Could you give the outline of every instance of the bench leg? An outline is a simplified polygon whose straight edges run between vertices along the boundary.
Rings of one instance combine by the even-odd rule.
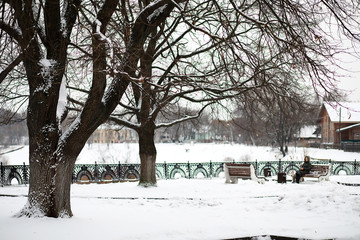
[[[260,184],[264,184],[266,180],[267,179],[257,179],[257,182]]]
[[[318,182],[325,181],[323,180],[328,181],[329,181],[329,177],[325,177],[323,176],[318,178]]]
[[[230,180],[232,184],[237,184],[238,182],[238,178],[236,177],[230,177]]]
[[[226,179],[225,183],[237,184],[238,182],[238,178],[236,177],[226,177]]]

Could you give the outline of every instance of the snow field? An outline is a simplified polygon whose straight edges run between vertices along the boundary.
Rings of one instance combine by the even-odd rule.
[[[350,177],[332,177],[330,182],[319,182],[307,181],[301,184],[279,184],[274,181],[261,184],[248,180],[240,180],[238,184],[225,184],[223,179],[194,179],[160,180],[156,188],[148,188],[138,187],[136,182],[106,184],[72,185],[72,206],[74,217],[70,219],[52,219],[44,218],[32,219],[11,217],[26,203],[26,197],[0,197],[0,231],[5,239],[47,239],[51,235],[51,239],[136,239],[222,239],[240,237],[266,235],[276,235],[292,237],[316,239],[326,239],[330,238],[360,240],[360,188],[341,185],[336,183],[339,179],[343,181]],[[27,194],[27,187],[23,186],[0,187],[0,194]],[[360,177],[356,176],[356,181],[360,181]]]
[[[276,148],[257,146],[250,146],[238,144],[218,144],[210,143],[180,144],[161,143],[156,144],[157,152],[157,163],[163,163],[198,162],[215,162],[234,161],[278,161],[280,158],[284,161],[303,161],[304,156],[308,155],[313,158],[326,159],[330,159],[334,161],[349,161],[360,160],[360,153],[347,152],[331,149],[325,149],[294,147],[289,147],[289,153],[284,159]],[[93,164],[96,162],[100,164],[105,163],[113,164],[122,163],[140,163],[137,143],[122,143],[120,144],[98,144],[86,145],[77,159],[76,164]],[[17,165],[28,164],[28,146],[24,146],[21,150],[2,155],[8,165]]]
[[[314,239],[360,240],[360,187],[337,184],[337,182],[360,184],[360,176],[331,176],[329,182],[306,181],[300,184],[279,184],[274,181],[267,181],[264,185],[248,180],[239,180],[239,184],[225,184],[225,178],[203,179],[194,179],[158,180],[158,187],[152,188],[137,187],[137,182],[80,185],[72,184],[72,209],[75,216],[69,219],[29,218],[16,218],[12,217],[26,204],[26,197],[20,197],[28,193],[28,186],[12,186],[0,187],[0,195],[21,195],[17,197],[0,197],[0,239],[60,240],[97,239],[119,240],[126,239],[162,239],[166,240],[201,239],[223,239],[267,235],[275,235],[291,237]],[[275,161],[281,158],[277,150],[267,147],[255,147],[236,144],[157,144],[157,162],[212,162],[233,161]],[[138,145],[134,144],[100,144],[86,145],[77,160],[77,164],[94,163],[139,163],[138,154]],[[289,154],[284,160],[302,161],[305,155],[322,159],[331,159],[335,161],[352,161],[360,159],[360,153],[349,153],[336,150],[296,148],[289,148]],[[8,165],[28,164],[28,145],[20,150],[3,155]]]

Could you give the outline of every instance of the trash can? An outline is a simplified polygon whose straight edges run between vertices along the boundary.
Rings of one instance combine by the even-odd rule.
[[[286,173],[278,173],[278,183],[286,183]]]
[[[271,175],[271,169],[269,168],[264,168],[264,176],[266,177],[270,177]]]

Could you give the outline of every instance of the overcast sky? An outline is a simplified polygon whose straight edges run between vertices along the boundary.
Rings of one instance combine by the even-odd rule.
[[[343,64],[345,68],[349,70],[348,72],[343,71],[345,76],[339,79],[340,83],[339,84],[339,88],[344,90],[351,91],[351,92],[348,97],[349,102],[350,101],[359,101],[360,103],[360,59],[354,59],[356,58],[351,59],[347,56],[346,59]]]

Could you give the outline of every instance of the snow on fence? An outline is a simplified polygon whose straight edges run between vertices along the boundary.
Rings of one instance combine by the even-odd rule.
[[[73,183],[90,183],[95,182],[100,183],[138,180],[140,175],[140,164],[110,164],[93,164],[75,165],[73,172]],[[224,162],[213,162],[194,163],[156,163],[156,174],[158,179],[193,178],[201,178],[224,177],[224,170],[223,168]],[[294,170],[298,170],[302,162],[298,161],[283,161],[278,161],[233,162],[236,163],[249,163],[254,165],[257,176],[276,176],[278,172],[283,172],[287,174]],[[29,184],[29,179],[30,169],[28,165],[3,165],[1,162],[0,169],[0,182],[1,186],[15,184]],[[341,162],[328,159],[319,159],[311,161],[314,164],[331,164],[331,175],[360,175],[359,164],[357,161],[347,161]]]

